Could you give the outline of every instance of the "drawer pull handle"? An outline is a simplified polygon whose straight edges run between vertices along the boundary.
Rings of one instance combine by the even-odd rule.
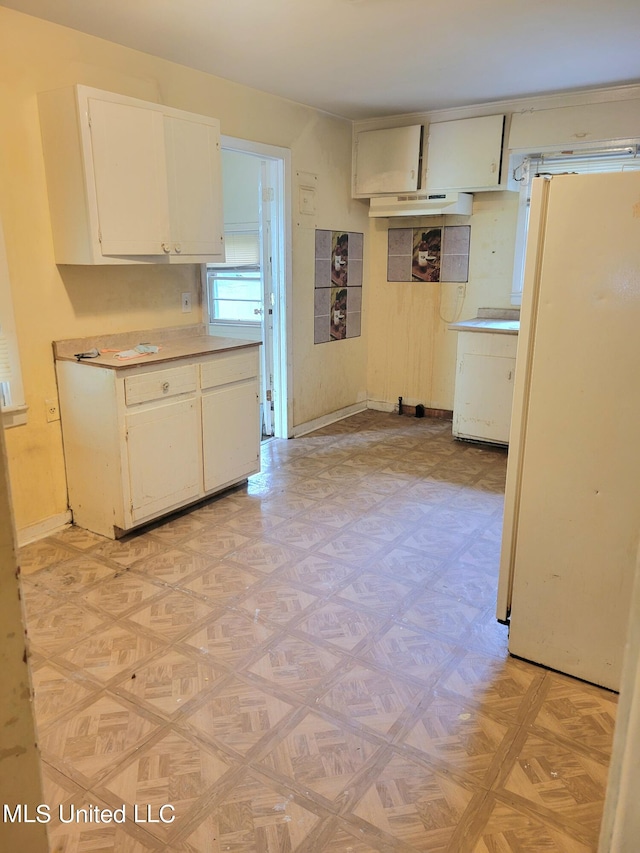
[[[162,391],[166,393],[169,389],[170,388],[170,384],[168,381],[164,381],[162,385]]]

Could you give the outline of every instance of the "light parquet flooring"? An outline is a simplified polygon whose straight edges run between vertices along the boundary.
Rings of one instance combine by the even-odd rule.
[[[609,692],[508,656],[507,631],[494,617],[506,460],[506,451],[454,442],[447,422],[366,412],[298,439],[264,444],[262,473],[239,488],[114,543],[73,527],[21,549],[21,567],[46,799],[51,808],[50,848],[57,853],[146,853],[437,853],[585,853],[596,850],[618,697]],[[60,822],[74,808],[125,809],[126,822]]]

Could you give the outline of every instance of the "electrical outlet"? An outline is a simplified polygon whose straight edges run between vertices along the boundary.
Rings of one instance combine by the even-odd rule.
[[[45,400],[46,412],[46,416],[47,422],[52,422],[60,420],[60,416],[58,404],[56,400],[49,400]]]
[[[191,292],[183,292],[181,296],[181,300],[182,310],[183,313],[190,313],[192,310],[192,299]]]

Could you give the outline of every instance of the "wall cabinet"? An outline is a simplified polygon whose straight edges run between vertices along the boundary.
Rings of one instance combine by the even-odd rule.
[[[429,190],[487,191],[500,188],[503,134],[505,115],[493,115],[429,124],[426,171],[426,185]]]
[[[224,259],[219,121],[213,119],[87,87],[77,86],[39,95],[39,106],[56,263],[65,264],[161,263],[210,262]]]
[[[372,197],[379,195],[412,193],[421,188],[428,193],[454,191],[471,192],[504,189],[505,185],[501,181],[503,141],[505,121],[505,115],[492,115],[429,124],[424,148],[422,144],[422,125],[356,132],[354,136],[352,193],[355,198]]]
[[[481,332],[458,332],[457,367],[454,396],[453,437],[504,444],[508,444],[510,427],[517,344],[517,335]]]
[[[354,137],[353,160],[353,196],[357,198],[387,193],[401,193],[415,191],[419,186],[422,127],[418,125],[411,126],[358,132]]]
[[[116,369],[67,361],[56,362],[69,497],[74,523],[109,538],[118,538],[122,533],[239,482],[259,471],[260,443],[258,375],[258,345],[179,361],[169,368],[166,364],[146,365]]]

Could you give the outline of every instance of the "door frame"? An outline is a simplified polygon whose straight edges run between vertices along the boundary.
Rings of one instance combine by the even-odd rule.
[[[293,412],[292,379],[292,284],[291,227],[291,151],[285,148],[224,135],[221,135],[221,148],[256,156],[269,161],[272,173],[274,194],[272,214],[272,280],[274,296],[273,314],[273,377],[275,438],[288,438],[292,436]]]

